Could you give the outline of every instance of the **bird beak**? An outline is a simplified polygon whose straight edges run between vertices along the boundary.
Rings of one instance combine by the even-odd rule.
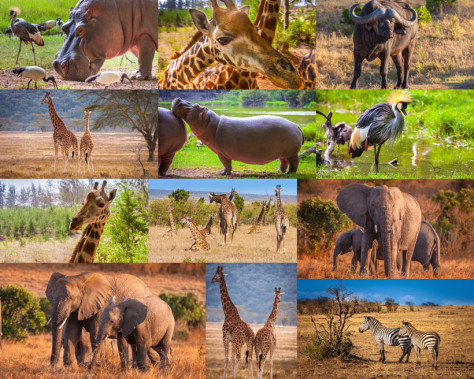
[[[407,114],[405,110],[406,109],[401,109],[401,111],[406,117],[407,115]]]

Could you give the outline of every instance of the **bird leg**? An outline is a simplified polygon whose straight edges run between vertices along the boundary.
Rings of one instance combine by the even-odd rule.
[[[35,43],[31,42],[31,46],[33,51],[35,66],[37,64],[36,61],[35,53],[34,44]]]
[[[381,143],[379,146],[378,144],[378,148],[377,150],[377,145],[374,145],[375,161],[375,171],[377,175],[378,173],[379,155],[381,147]]]
[[[35,83],[35,89],[37,89],[37,82],[35,80],[34,85]]]
[[[29,88],[29,86],[32,80],[31,78],[28,82],[27,87],[28,90]]]
[[[19,55],[21,51],[22,41],[20,38],[20,43],[18,53],[17,55],[16,64],[18,64]]]

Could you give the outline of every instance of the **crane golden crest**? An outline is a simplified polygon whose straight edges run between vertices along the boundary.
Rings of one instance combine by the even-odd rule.
[[[391,93],[387,96],[386,101],[390,104],[404,103],[408,103],[413,102],[413,98],[411,94],[407,91],[402,91],[398,90]]]
[[[10,10],[15,12],[17,16],[20,16],[21,14],[21,10],[17,7],[9,7],[9,11]]]

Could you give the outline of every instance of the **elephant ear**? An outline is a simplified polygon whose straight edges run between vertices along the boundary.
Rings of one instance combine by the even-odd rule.
[[[82,293],[82,301],[78,311],[78,319],[83,320],[87,319],[97,314],[99,310],[107,306],[112,295],[112,287],[108,280],[102,274],[96,273],[89,273],[83,282]]]
[[[52,302],[54,298],[54,295],[56,283],[59,279],[61,279],[65,277],[66,276],[58,272],[54,272],[51,276],[48,283],[45,293],[49,301]]]
[[[147,314],[147,306],[141,302],[135,299],[128,298],[123,300],[119,305],[123,316],[122,325],[122,334],[125,338],[134,331],[136,327],[145,321]]]
[[[340,191],[336,199],[339,209],[347,215],[354,223],[362,227],[367,227],[370,216],[369,215],[369,210],[367,202],[368,196],[370,192],[373,188],[366,185],[357,183],[347,186]]]

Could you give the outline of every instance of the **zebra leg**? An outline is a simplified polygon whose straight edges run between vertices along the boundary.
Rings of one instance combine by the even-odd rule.
[[[413,345],[412,344],[408,347],[407,352],[407,357],[405,363],[408,363],[412,348],[413,348]]]
[[[437,369],[437,351],[433,349],[433,350],[429,351],[431,352],[433,362],[432,367],[435,369]]]
[[[380,358],[379,360],[383,362],[385,361],[384,346],[383,342],[381,342],[380,344],[379,342],[380,352]]]
[[[421,365],[421,348],[417,346],[416,345],[417,357],[417,361],[416,366]]]

